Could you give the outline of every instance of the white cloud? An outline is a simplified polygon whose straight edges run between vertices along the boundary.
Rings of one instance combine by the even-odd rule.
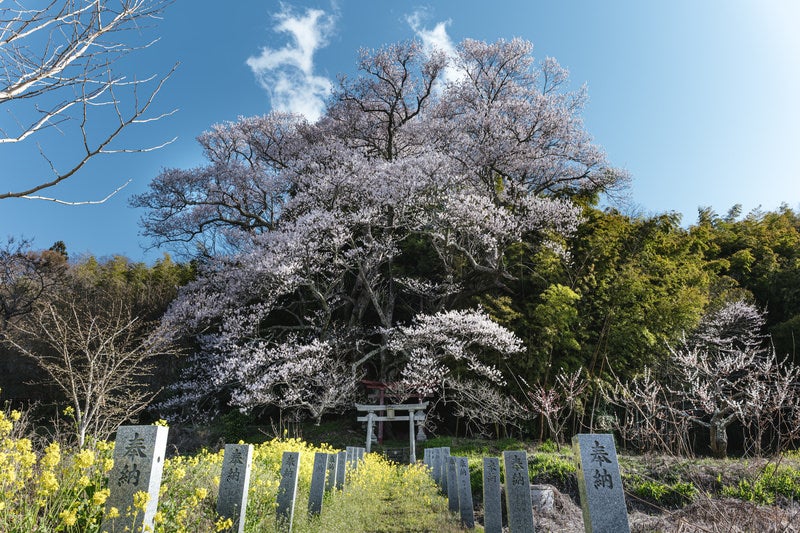
[[[406,21],[422,43],[425,53],[430,53],[435,50],[443,52],[452,60],[456,55],[456,50],[454,45],[447,32],[447,28],[451,23],[450,19],[436,23],[433,29],[428,29],[423,26],[423,19],[428,18],[428,14],[421,10],[417,10],[411,14],[406,16]],[[463,75],[453,68],[452,64],[448,64],[442,74],[444,82],[457,82]]]
[[[326,99],[330,93],[332,84],[328,78],[314,74],[314,55],[316,51],[327,45],[327,40],[334,28],[334,17],[321,10],[308,8],[303,15],[296,15],[289,6],[283,5],[281,12],[275,15],[276,23],[273,31],[289,34],[292,41],[281,49],[262,48],[260,55],[248,57],[247,62],[261,86],[269,92],[273,110],[301,113],[310,121],[316,121],[324,112]]]

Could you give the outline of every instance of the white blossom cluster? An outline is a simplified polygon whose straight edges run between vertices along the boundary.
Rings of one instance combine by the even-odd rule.
[[[434,392],[456,367],[497,385],[505,380],[492,361],[522,351],[522,342],[480,310],[470,309],[463,293],[497,286],[497,280],[511,277],[504,262],[506,249],[524,238],[541,246],[553,246],[578,228],[580,210],[564,197],[575,191],[600,191],[621,179],[584,130],[579,116],[585,93],[564,91],[566,73],[551,59],[535,64],[529,43],[517,40],[490,44],[465,40],[450,63],[441,53],[426,54],[418,43],[405,43],[362,53],[359,76],[342,78],[325,113],[314,123],[281,112],[215,126],[199,139],[209,164],[197,169],[164,171],[133,204],[148,208],[144,231],[158,242],[194,242],[206,256],[197,280],[184,289],[164,320],[190,334],[202,333],[201,351],[209,356],[208,381],[215,390],[229,388],[234,402],[245,407],[267,404],[304,410],[315,415],[347,402],[355,379],[364,372],[384,381],[397,376],[427,392]],[[444,84],[439,83],[444,67],[461,73]]]

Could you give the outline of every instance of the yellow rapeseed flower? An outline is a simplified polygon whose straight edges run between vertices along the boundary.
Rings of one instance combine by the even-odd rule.
[[[95,458],[95,454],[92,450],[84,449],[79,452],[75,454],[74,458],[75,464],[78,468],[85,469],[90,467],[94,464]]]
[[[145,511],[150,498],[149,493],[142,491],[137,491],[133,496],[133,503],[135,508]]]
[[[40,474],[39,481],[39,495],[46,496],[51,494],[57,490],[59,486],[59,484],[54,473],[49,470],[45,470]]]
[[[199,500],[201,500],[205,499],[208,494],[208,490],[206,488],[198,487],[196,487],[194,493],[195,497]]]
[[[0,436],[4,436],[11,432],[13,428],[13,422],[7,419],[6,418],[4,413],[0,411]]]
[[[226,531],[233,527],[233,522],[231,518],[219,518],[215,524],[215,528],[216,532]]]
[[[99,506],[103,505],[106,501],[110,494],[110,489],[103,489],[96,491],[93,495],[91,500],[93,505]]]
[[[77,521],[77,517],[75,511],[71,510],[67,510],[60,513],[59,512],[59,516],[64,524],[67,526],[73,526]]]
[[[11,410],[9,418],[10,418],[12,422],[16,422],[20,420],[21,416],[21,412],[17,410]]]
[[[106,515],[106,518],[110,519],[114,519],[119,517],[120,515],[118,508],[112,506],[108,511]]]
[[[109,472],[113,469],[114,463],[113,459],[109,458],[107,458],[103,460],[103,472],[105,473]]]
[[[51,442],[45,449],[45,453],[40,462],[41,466],[46,469],[51,469],[58,465],[61,459],[60,448],[58,442]]]

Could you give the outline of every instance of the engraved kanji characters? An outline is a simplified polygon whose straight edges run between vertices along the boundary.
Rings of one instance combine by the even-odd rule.
[[[604,463],[612,464],[605,447],[595,440],[591,450],[591,457],[590,462],[599,464],[594,470],[593,481],[594,479],[594,487],[597,489],[604,488],[613,489],[613,480],[611,475],[604,466]]]

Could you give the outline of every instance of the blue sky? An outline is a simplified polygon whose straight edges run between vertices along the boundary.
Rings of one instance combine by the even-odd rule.
[[[142,249],[149,244],[138,235],[141,213],[127,206],[129,196],[143,191],[162,167],[193,167],[204,162],[194,138],[213,124],[286,107],[312,115],[320,109],[320,98],[339,73],[354,74],[358,50],[416,37],[445,46],[469,37],[489,41],[519,37],[533,41],[536,58],[554,57],[569,70],[575,88],[586,82],[590,99],[584,115],[586,126],[613,164],[628,169],[633,181],[619,207],[626,213],[654,214],[669,211],[682,212],[685,225],[695,221],[698,206],[711,206],[722,214],[739,202],[745,213],[757,207],[771,211],[784,202],[794,209],[800,209],[800,15],[800,5],[792,0],[560,1],[497,1],[447,0],[428,3],[378,0],[300,1],[234,0],[223,4],[206,0],[176,0],[155,30],[161,41],[126,60],[125,70],[143,76],[167,72],[175,62],[181,63],[158,97],[156,113],[178,109],[172,117],[128,131],[125,146],[147,146],[178,137],[171,145],[152,153],[115,155],[94,161],[76,177],[47,194],[72,201],[99,199],[130,179],[131,184],[103,205],[69,206],[30,200],[0,200],[0,235],[31,237],[39,249],[63,239],[71,254],[120,255],[151,262],[164,251]],[[0,147],[0,179],[46,171],[33,148],[4,147]]]

